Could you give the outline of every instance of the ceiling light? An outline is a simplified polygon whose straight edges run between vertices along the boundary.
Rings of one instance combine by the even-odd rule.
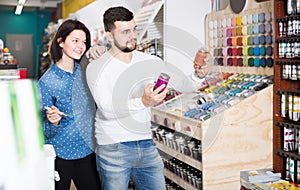
[[[15,12],[16,15],[20,15],[22,11],[23,7],[23,5],[19,5],[21,4],[17,5]]]
[[[26,0],[19,0],[18,3],[19,4],[25,4]]]

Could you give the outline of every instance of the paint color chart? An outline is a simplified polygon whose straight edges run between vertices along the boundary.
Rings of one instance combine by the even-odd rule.
[[[238,14],[233,13],[229,6],[224,10],[212,13],[207,16],[206,21],[207,32],[206,37],[206,44],[209,48],[210,53],[213,57],[213,61],[214,65],[223,66],[251,67],[264,68],[268,67],[273,68],[273,44],[274,40],[273,31],[273,18],[271,1],[269,2],[258,3],[253,1],[247,1],[244,9]]]

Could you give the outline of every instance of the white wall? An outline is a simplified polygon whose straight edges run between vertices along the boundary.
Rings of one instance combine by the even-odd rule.
[[[103,28],[103,15],[106,10],[111,7],[116,6],[123,6],[129,9],[134,13],[136,13],[139,7],[141,6],[142,0],[96,0],[96,1],[84,7],[72,15],[68,16],[71,18],[76,18],[82,22],[92,31],[95,29]]]
[[[164,11],[165,16],[164,25],[164,58],[166,62],[173,64],[181,70],[186,74],[192,73],[193,69],[193,63],[194,57],[196,53],[199,48],[205,46],[205,18],[206,14],[211,12],[211,0],[186,0],[184,1],[180,0],[165,0]]]
[[[211,12],[211,0],[165,0],[164,9],[164,60],[169,63],[171,63],[187,74],[191,73],[193,70],[193,60],[197,50],[205,45],[205,18],[206,14]],[[97,0],[78,11],[73,15],[71,15],[72,18],[76,18],[86,24],[87,27],[92,31],[95,29],[103,28],[102,20],[104,11],[112,6],[122,5],[130,9],[134,14],[141,6],[143,0]]]
[[[229,4],[229,0],[219,0],[220,5],[219,9],[220,7],[220,11],[221,10],[225,9],[228,5]]]

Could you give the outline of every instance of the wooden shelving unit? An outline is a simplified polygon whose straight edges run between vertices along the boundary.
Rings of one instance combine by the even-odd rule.
[[[286,118],[281,117],[281,93],[294,93],[300,95],[300,84],[299,80],[286,80],[282,79],[282,63],[286,62],[290,62],[299,66],[300,62],[299,58],[279,58],[279,45],[278,41],[294,39],[299,41],[299,36],[292,36],[280,37],[279,32],[278,19],[286,18],[287,19],[292,17],[291,15],[287,15],[286,10],[287,0],[274,0],[274,12],[275,26],[274,28],[275,32],[274,55],[274,62],[277,64],[274,64],[274,84],[273,107],[273,116],[274,120],[273,133],[273,140],[274,138],[273,147],[274,151],[273,160],[273,167],[276,172],[281,172],[284,179],[286,177],[286,158],[292,158],[296,161],[300,161],[300,155],[295,152],[288,152],[283,150],[283,140],[284,136],[283,129],[285,127],[296,129],[300,129],[300,125],[299,121],[292,121]],[[298,173],[296,169],[295,174]]]

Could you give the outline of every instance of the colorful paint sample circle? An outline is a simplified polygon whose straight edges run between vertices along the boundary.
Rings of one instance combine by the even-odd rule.
[[[242,44],[245,46],[249,44],[247,44],[248,37],[247,36],[243,36],[242,40]]]
[[[242,51],[243,51],[243,55],[245,56],[248,55],[248,48],[245,46]]]
[[[242,34],[242,27],[237,27],[236,32],[237,36],[241,36]]]
[[[271,58],[267,58],[266,63],[267,66],[269,67],[273,67],[273,59]]]
[[[259,40],[259,36],[254,36],[254,37],[253,41],[255,45],[258,45],[260,41]]]
[[[226,66],[227,66],[227,59],[225,57],[223,60],[223,65]]]
[[[241,26],[242,24],[242,17],[241,16],[237,16],[236,20],[236,24],[237,26]]]
[[[247,26],[243,26],[242,29],[242,35],[247,35]]]
[[[227,27],[231,27],[231,18],[227,18]]]
[[[232,32],[231,28],[227,28],[229,29],[226,29],[226,33],[227,35],[225,36],[230,37],[232,36]]]
[[[218,49],[214,49],[213,52],[213,56],[216,56],[214,57],[218,56]]]
[[[253,53],[255,56],[259,56],[260,54],[260,48],[257,46],[255,46],[253,52]]]
[[[214,20],[213,24],[213,28],[216,29],[218,24],[217,21],[218,20]]]
[[[222,54],[225,58],[227,55],[227,48],[223,48],[222,50]]]
[[[226,24],[226,19],[224,19],[226,18],[222,19],[222,27],[225,28],[227,23]]]
[[[260,66],[262,67],[266,67],[266,59],[265,58],[261,58],[260,61]]]
[[[248,22],[248,24],[252,24],[252,15],[250,13],[247,18]]]
[[[247,54],[248,53],[247,55],[249,56],[253,56],[254,52],[254,51],[253,47],[249,47],[248,50]]]
[[[259,58],[255,58],[254,61],[254,65],[255,67],[259,67],[260,66],[260,62]]]
[[[254,41],[253,42],[253,37],[251,36],[249,36],[247,41],[248,43],[248,45],[253,45]]]
[[[260,13],[258,17],[258,21],[262,23],[265,22],[265,13]]]
[[[231,19],[231,26],[236,26],[236,19],[237,18],[233,17]]]
[[[248,66],[248,58],[243,58],[243,64],[244,66]]]
[[[236,37],[232,37],[232,46],[236,46],[237,44],[237,38]]]
[[[243,66],[243,58],[238,58],[237,63],[238,66]]]
[[[223,45],[223,40],[222,39],[218,39],[218,47],[222,47]]]
[[[213,21],[209,21],[209,29],[213,29]]]
[[[246,16],[242,16],[242,24],[245,25],[247,24],[247,16],[245,15]]]
[[[243,38],[242,37],[238,37],[237,40],[237,44],[238,46],[242,46],[244,44],[242,42]]]
[[[217,23],[217,28],[221,28],[222,26],[222,20],[218,20]]]
[[[233,59],[232,58],[228,58],[227,63],[228,66],[232,66],[233,64]]]
[[[263,44],[261,45],[265,44],[265,36],[263,35],[261,36],[259,36],[259,44]]]
[[[227,50],[227,54],[228,56],[232,56],[233,55],[232,50],[232,48],[228,48]]]
[[[258,23],[258,14],[253,14],[253,18],[252,16],[253,20],[253,23]]]
[[[236,30],[236,28],[232,28],[232,36],[236,36],[237,35]]]
[[[271,46],[267,46],[266,50],[266,54],[269,56],[272,56],[273,54],[273,47]]]
[[[227,45],[227,39],[225,37],[223,40],[223,47],[226,47]]]
[[[272,41],[272,35],[268,34],[265,38],[266,44],[272,44],[273,39]]]
[[[268,22],[270,22],[272,18],[272,16],[271,12],[267,12],[266,14],[265,12],[265,20]]]
[[[266,54],[266,48],[263,46],[262,46],[259,48],[260,50],[259,54],[262,56],[265,56]]]
[[[264,24],[260,24],[259,27],[259,33],[263,34],[264,32],[265,34],[265,25]]]
[[[268,24],[265,25],[265,30],[267,33],[271,33],[272,31],[272,25],[268,23]]]
[[[212,38],[213,38],[213,30],[210,30],[209,33],[209,37]]]
[[[248,61],[248,66],[252,66],[250,67],[254,66],[254,59],[253,58],[249,58]]]
[[[253,26],[251,25],[250,24],[247,28],[247,33],[248,35],[252,35],[253,33]]]
[[[238,59],[237,58],[233,58],[233,66],[237,66],[238,64]]]
[[[254,34],[258,34],[259,32],[259,25],[257,24],[256,23],[253,27],[253,32]]]
[[[232,54],[233,56],[237,56],[238,55],[237,48],[232,48]]]
[[[237,55],[239,56],[243,56],[243,48],[241,47],[240,46],[237,50]]]
[[[228,38],[227,41],[227,46],[232,46],[232,38]]]

